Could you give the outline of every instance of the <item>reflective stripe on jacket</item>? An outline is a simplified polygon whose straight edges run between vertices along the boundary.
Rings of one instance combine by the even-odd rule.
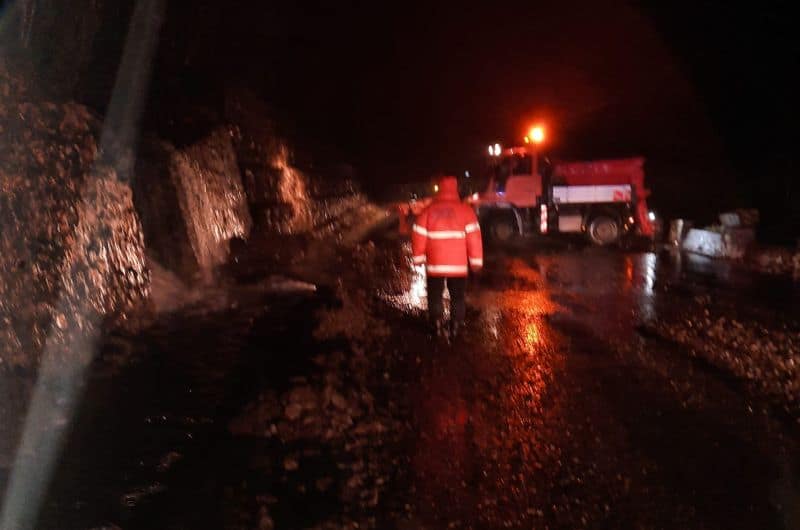
[[[482,244],[479,224],[472,208],[460,202],[458,195],[456,179],[452,177],[446,177],[440,183],[440,190],[432,204],[425,209],[417,219],[412,229],[412,251],[414,264],[426,264],[427,274],[431,276],[458,277],[467,276],[469,267],[476,271],[483,266]]]

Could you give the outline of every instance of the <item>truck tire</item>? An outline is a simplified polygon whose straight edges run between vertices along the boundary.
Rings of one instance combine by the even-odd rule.
[[[590,241],[595,244],[601,246],[611,245],[619,241],[621,234],[621,230],[620,221],[613,217],[605,215],[600,215],[592,218],[587,228],[587,235]]]
[[[510,216],[506,215],[493,215],[488,221],[488,234],[489,238],[492,243],[501,244],[509,242],[518,232],[514,223]]]

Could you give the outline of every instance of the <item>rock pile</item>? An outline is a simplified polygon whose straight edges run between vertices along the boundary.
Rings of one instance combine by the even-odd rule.
[[[262,437],[278,441],[287,451],[276,465],[278,472],[291,482],[296,481],[301,494],[310,488],[318,495],[332,495],[349,506],[349,511],[366,511],[375,507],[388,484],[385,449],[396,441],[402,430],[385,410],[378,410],[372,393],[364,386],[343,381],[342,376],[364,368],[363,358],[338,352],[327,355],[319,355],[315,361],[322,367],[322,373],[310,378],[302,377],[294,379],[292,387],[280,395],[270,391],[263,393],[258,400],[250,404],[229,426],[234,435]],[[303,451],[302,447],[321,446],[333,456],[337,463],[335,471],[319,465],[317,449],[311,454]]]
[[[376,505],[387,500],[392,477],[400,465],[396,449],[406,431],[397,414],[397,405],[384,395],[390,360],[385,349],[390,329],[375,311],[375,283],[380,281],[374,269],[381,266],[374,245],[364,244],[347,252],[351,260],[339,293],[341,304],[319,310],[315,337],[320,344],[333,341],[342,348],[319,353],[312,359],[316,367],[311,375],[293,378],[285,391],[263,391],[258,399],[248,405],[229,426],[234,435],[257,437],[273,441],[282,453],[270,466],[270,473],[281,477],[280,481],[290,485],[297,491],[292,494],[305,499],[322,497],[340,508],[316,528],[342,528],[355,521],[362,527],[375,527]]]
[[[716,316],[706,311],[703,317],[681,321],[659,322],[654,330],[659,334],[688,347],[697,355],[754,386],[759,393],[767,396],[796,415],[800,414],[800,332],[783,327],[769,330],[761,324],[723,316]]]
[[[800,279],[800,251],[795,250],[793,251],[788,248],[772,247],[770,248],[764,248],[752,253],[750,260],[752,264],[757,270],[771,274],[780,274],[791,275],[796,279]]]

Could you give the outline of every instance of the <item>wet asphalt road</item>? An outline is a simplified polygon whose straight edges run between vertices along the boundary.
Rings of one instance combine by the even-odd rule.
[[[707,297],[714,309],[748,319],[797,322],[798,289],[786,280],[764,278],[694,258],[598,249],[523,249],[490,252],[484,273],[470,282],[467,334],[451,346],[430,340],[420,314],[422,278],[405,278],[375,297],[380,300],[364,310],[387,325],[390,333],[365,358],[366,385],[375,397],[369,411],[386,419],[387,432],[360,450],[374,488],[363,503],[347,491],[362,483],[335,470],[360,465],[348,446],[358,437],[345,432],[341,446],[326,439],[294,441],[278,437],[233,436],[228,426],[244,407],[268,389],[284,397],[294,385],[333,378],[315,359],[349,349],[345,341],[314,339],[315,315],[336,304],[328,294],[274,296],[251,293],[212,311],[203,308],[173,316],[139,337],[110,337],[89,386],[38,526],[42,528],[337,528],[573,528],[800,528],[800,439],[797,419],[723,370],[696,357],[679,345],[644,332],[641,324],[684,314],[697,297]],[[397,240],[378,243],[376,277],[359,279],[372,294],[393,262],[403,271]],[[288,454],[299,460],[299,472],[286,463]],[[321,477],[335,485],[315,491]],[[347,381],[351,373],[333,374]]]
[[[736,312],[743,303],[749,312],[767,320],[790,308],[797,290],[687,256],[684,262],[650,253],[628,254],[587,248],[578,252],[496,254],[471,290],[472,330],[465,343],[441,350],[430,375],[420,380],[415,408],[421,431],[413,460],[419,499],[425,499],[414,526],[424,527],[539,528],[800,528],[800,467],[796,424],[758,399],[727,374],[695,358],[676,345],[638,333],[639,325],[684,310],[684,299],[712,295],[716,305]]]
[[[481,344],[464,363],[461,348],[446,353],[444,381],[433,380],[429,389],[459,388],[469,420],[464,427],[464,442],[474,444],[462,450],[448,447],[457,437],[431,444],[432,461],[456,461],[456,467],[473,474],[476,501],[457,494],[458,487],[435,506],[457,507],[462,499],[475,510],[468,516],[481,527],[698,528],[797,528],[797,440],[728,378],[671,345],[647,339],[635,332],[638,324],[681,309],[681,295],[664,290],[671,276],[691,291],[715,288],[675,269],[675,264],[651,254],[624,255],[591,249],[585,252],[498,258],[473,291],[473,305],[481,311],[474,341]],[[425,474],[427,484],[453,483],[449,480],[433,480]],[[733,298],[747,302],[743,291]],[[432,505],[429,515],[442,512]]]

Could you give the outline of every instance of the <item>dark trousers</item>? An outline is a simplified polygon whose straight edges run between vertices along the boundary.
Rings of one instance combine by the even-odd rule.
[[[428,308],[430,320],[434,322],[443,318],[444,311],[443,296],[445,286],[447,286],[450,296],[450,303],[451,321],[461,324],[465,318],[465,301],[466,277],[435,277],[427,276],[427,283]]]

